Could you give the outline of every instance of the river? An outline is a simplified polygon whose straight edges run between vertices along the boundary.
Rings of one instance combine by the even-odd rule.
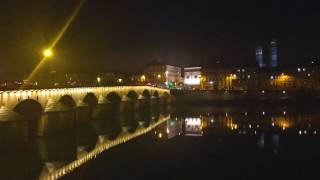
[[[37,179],[51,176],[47,175],[60,170],[59,176],[63,179],[317,179],[318,175],[317,169],[320,158],[320,143],[319,139],[320,123],[320,110],[317,106],[281,105],[238,106],[224,105],[215,106],[189,105],[180,105],[176,107],[169,107],[162,111],[156,116],[150,114],[150,122],[136,118],[135,126],[125,128],[114,125],[109,127],[103,122],[89,122],[85,124],[76,125],[75,130],[70,133],[63,133],[48,137],[29,138],[23,135],[28,123],[19,122],[0,124],[1,156],[1,168],[0,179]],[[104,128],[115,128],[115,137],[104,134]]]

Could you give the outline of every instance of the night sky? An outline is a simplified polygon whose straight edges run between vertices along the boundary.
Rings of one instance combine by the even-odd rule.
[[[280,64],[294,64],[313,57],[320,57],[320,2],[301,0],[284,0],[234,1],[226,0],[220,1],[208,0],[204,1],[198,0],[191,1],[157,0],[87,0],[73,23],[55,48],[55,55],[52,62],[56,70],[61,72],[108,71],[114,70],[121,71],[138,71],[147,63],[154,59],[171,64],[184,65],[201,64],[207,66],[213,66],[217,60],[226,65],[255,65],[255,46],[260,45],[266,45],[265,53],[268,53],[268,42],[274,37],[278,43]],[[0,0],[0,71],[9,71],[30,72],[40,60],[42,49],[50,44],[80,1],[76,0]]]

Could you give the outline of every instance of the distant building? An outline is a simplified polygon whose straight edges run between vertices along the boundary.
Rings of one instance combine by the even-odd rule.
[[[185,67],[184,70],[184,82],[185,86],[195,88],[200,88],[201,82],[201,73],[202,67]]]
[[[270,43],[270,67],[277,67],[278,65],[278,55],[277,48],[277,44],[275,40],[272,40]]]
[[[266,67],[266,63],[264,61],[263,47],[262,46],[258,46],[256,49],[256,60],[258,64],[258,67],[261,68],[262,68]]]
[[[170,65],[159,63],[152,63],[154,64],[149,64],[146,68],[144,72],[145,72],[145,77],[146,81],[154,85],[163,86],[161,87],[175,88],[178,86],[181,81],[182,77],[181,67]]]
[[[201,85],[202,89],[215,90],[243,90],[252,89],[255,85],[254,81],[256,80],[256,74],[258,71],[258,69],[254,67],[240,67],[228,68],[224,67],[226,68],[204,68],[202,71],[202,78]]]

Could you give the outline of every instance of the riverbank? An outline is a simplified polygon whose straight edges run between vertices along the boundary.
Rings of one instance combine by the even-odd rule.
[[[311,103],[311,104],[320,102],[320,91],[267,91],[263,90],[259,91],[223,91],[201,90],[171,90],[171,94],[175,96],[176,99],[176,103],[181,104],[200,104],[198,103],[205,104],[210,104],[214,103],[217,104],[221,103],[223,104],[227,103],[234,104],[248,104],[253,105],[251,104],[269,103],[273,104],[282,103],[290,104],[291,103]]]

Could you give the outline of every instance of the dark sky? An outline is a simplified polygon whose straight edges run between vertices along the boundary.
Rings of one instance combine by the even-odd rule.
[[[255,65],[255,46],[260,44],[267,46],[272,37],[276,38],[279,48],[279,55],[281,64],[290,64],[313,57],[320,57],[320,2],[303,0],[260,0],[252,1],[240,0],[236,1],[226,0],[219,1],[209,0],[180,1],[170,0],[87,0],[77,17],[56,47],[53,66],[59,71],[105,71],[110,70],[133,71],[142,67],[146,63],[154,59],[173,64],[179,64],[183,65],[194,64],[213,65],[216,60],[220,60],[223,64],[238,65]],[[1,71],[15,71],[30,72],[41,58],[41,50],[51,42],[78,4],[80,0],[0,0],[0,59]]]

